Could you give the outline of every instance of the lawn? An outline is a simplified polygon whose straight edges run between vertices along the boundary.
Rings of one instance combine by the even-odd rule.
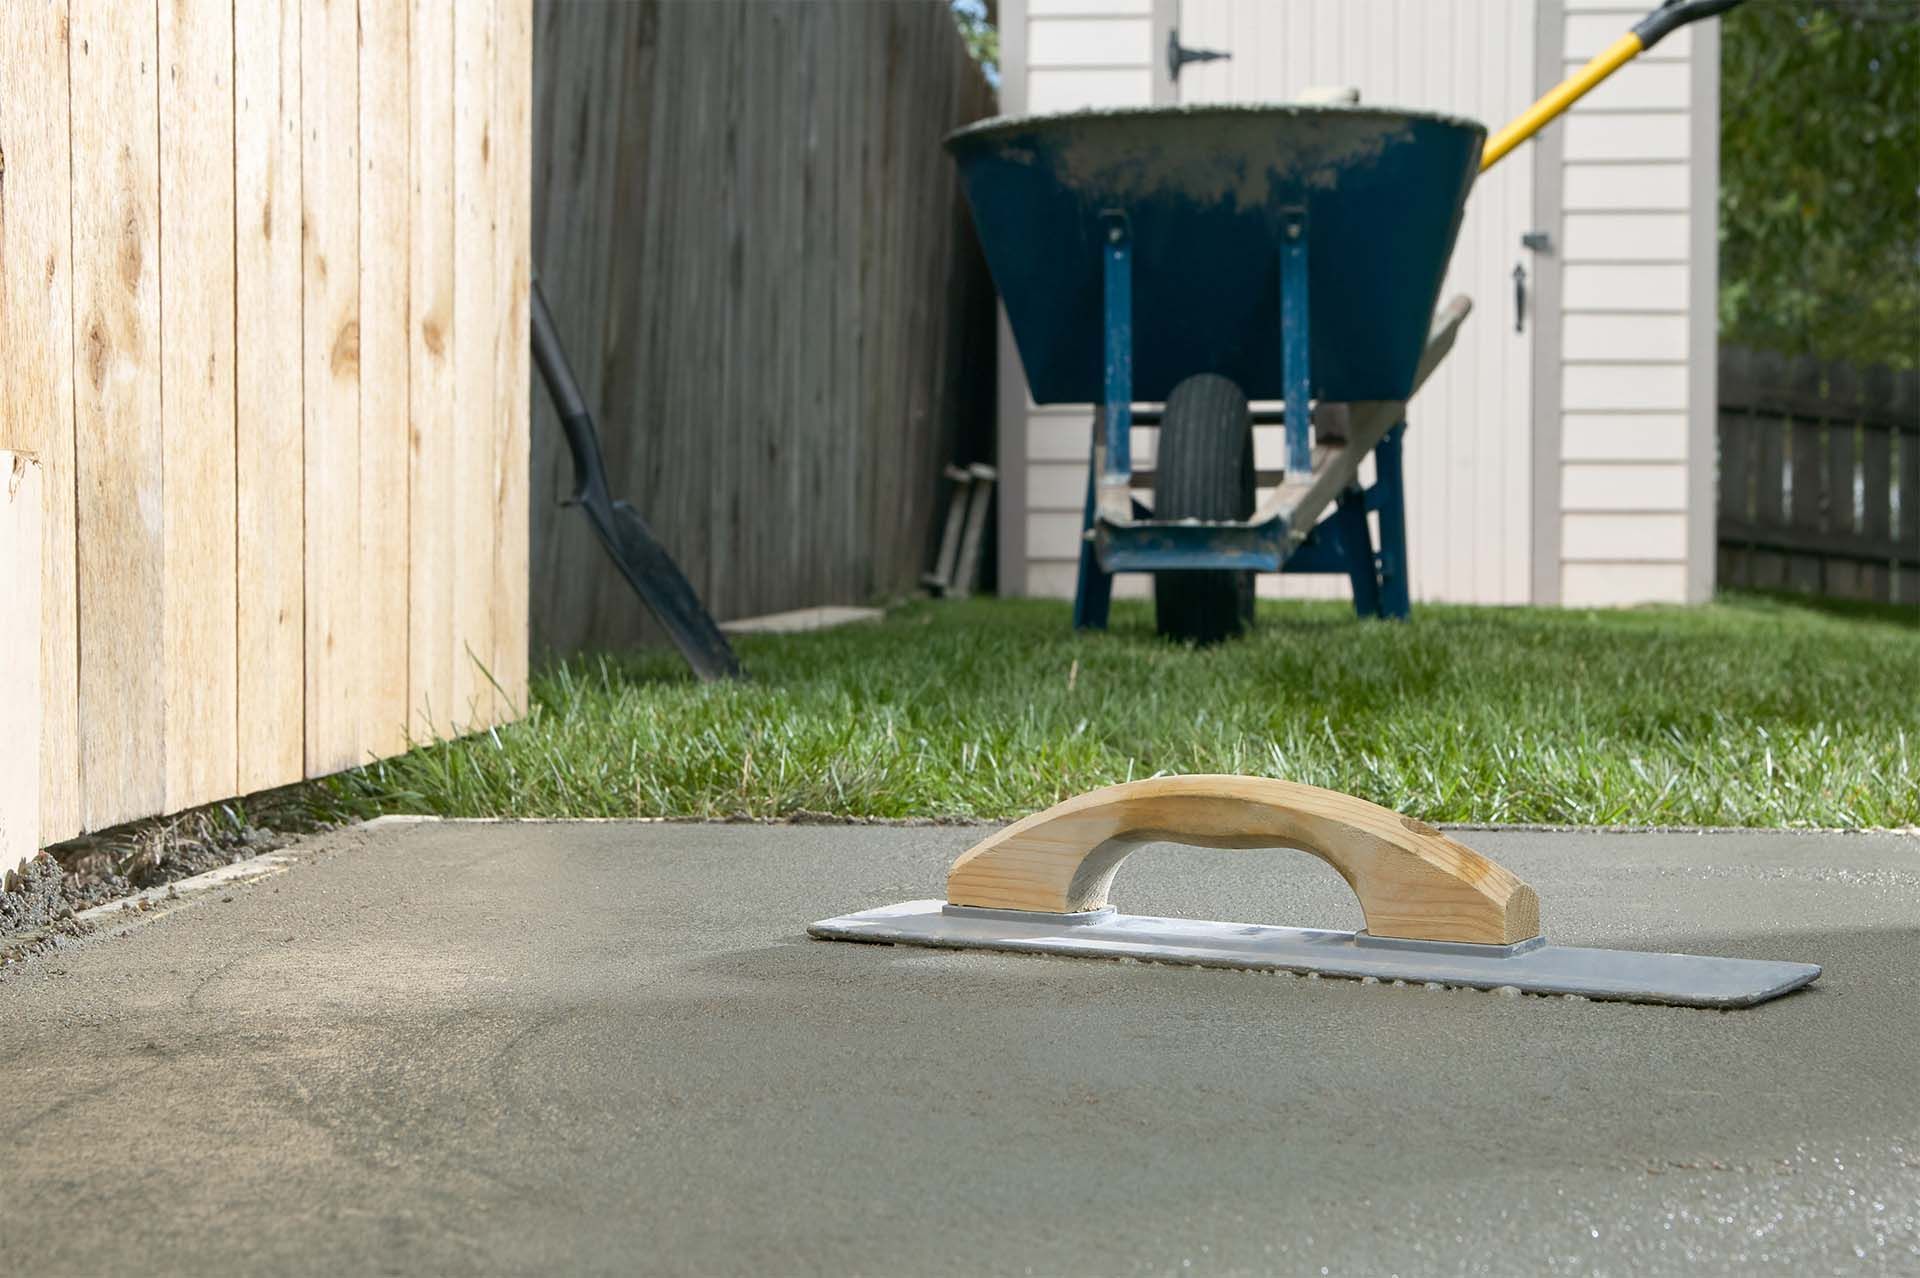
[[[754,678],[736,686],[699,686],[667,651],[586,657],[537,671],[525,720],[476,738],[432,744],[327,782],[318,800],[335,817],[397,812],[526,817],[779,817],[805,813],[882,817],[1010,818],[1090,787],[1166,772],[1229,772],[1276,776],[1344,790],[1430,821],[1877,827],[1920,824],[1920,627],[1911,610],[1828,610],[1750,596],[1700,607],[1595,612],[1419,606],[1410,625],[1356,621],[1344,604],[1264,604],[1252,638],[1199,652],[1158,640],[1145,605],[1117,604],[1110,634],[1073,635],[1064,603],[985,600],[904,605],[879,623],[802,636],[745,638],[738,647]]]

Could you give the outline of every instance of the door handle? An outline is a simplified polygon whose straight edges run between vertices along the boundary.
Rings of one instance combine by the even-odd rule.
[[[1514,282],[1515,312],[1515,333],[1524,332],[1524,326],[1526,303],[1526,283],[1527,277],[1524,265],[1517,261],[1511,276]]]

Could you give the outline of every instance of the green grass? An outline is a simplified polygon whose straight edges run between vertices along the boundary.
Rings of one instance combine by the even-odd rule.
[[[736,686],[698,686],[666,651],[578,658],[537,673],[526,719],[475,738],[434,744],[331,780],[318,798],[337,817],[399,812],[518,817],[781,816],[804,812],[883,817],[1010,818],[1090,787],[1154,774],[1209,771],[1269,775],[1341,789],[1431,821],[1858,827],[1920,825],[1920,629],[1911,610],[1827,610],[1749,596],[1702,607],[1596,612],[1422,606],[1407,625],[1356,622],[1345,605],[1265,604],[1253,638],[1199,652],[1158,641],[1146,606],[1118,604],[1110,634],[1074,636],[1063,603],[988,600],[903,606],[881,623],[804,636],[747,638],[739,650],[754,679]]]

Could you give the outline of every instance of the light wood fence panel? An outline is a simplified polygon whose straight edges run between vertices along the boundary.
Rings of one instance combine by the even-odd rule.
[[[409,642],[408,594],[410,446],[409,241],[409,7],[403,0],[381,0],[361,4],[359,56],[359,479],[359,626],[365,638],[357,680],[363,696],[358,747],[361,757],[390,755],[405,749],[408,714]]]
[[[497,696],[493,719],[514,718],[526,712],[528,702],[530,529],[529,474],[530,426],[530,319],[528,309],[531,268],[532,69],[533,15],[528,0],[501,0],[496,15],[494,118],[495,302],[490,318],[495,347],[493,414],[493,491],[489,510],[493,541],[489,665]]]
[[[490,721],[494,701],[484,666],[492,652],[490,592],[493,554],[493,413],[495,350],[488,317],[494,305],[494,183],[492,171],[494,0],[464,0],[455,7],[453,76],[454,238],[452,398],[455,424],[452,452],[453,586],[452,600],[453,648],[450,714],[455,725]]]
[[[6,606],[1,616],[14,624],[0,624],[0,888],[8,887],[11,876],[34,856],[40,845],[40,633],[44,506],[43,469],[31,456],[0,448],[0,599]]]
[[[161,385],[158,68],[157,25],[153,8],[114,0],[75,0],[71,8],[70,61],[77,506],[79,657],[78,702],[82,820],[91,829],[165,809],[164,493]],[[32,177],[9,172],[9,185]]]
[[[245,794],[304,774],[304,668],[305,650],[303,414],[303,312],[293,301],[302,297],[301,0],[245,0],[234,7],[235,125],[235,332],[246,336],[236,366],[237,640],[238,789]]]
[[[165,742],[165,808],[176,810],[228,797],[238,789],[236,492],[235,257],[234,1],[226,0],[159,4],[159,91],[161,371]]]
[[[69,101],[69,14],[61,4],[10,5],[0,26],[0,448],[34,456],[40,465],[43,503],[40,606],[39,827],[50,832],[80,828],[77,575],[75,535],[75,458]],[[25,625],[24,607],[11,615],[0,606],[0,627]]]
[[[302,0],[301,118],[302,144],[304,442],[306,769],[313,774],[339,770],[362,761],[359,733],[367,648],[361,608],[360,519],[360,405],[358,15],[350,0]]]
[[[424,739],[452,731],[453,685],[454,492],[452,481],[455,418],[452,388],[453,285],[455,269],[454,138],[454,14],[445,0],[412,0],[409,29],[409,83],[410,175],[408,221],[410,250],[409,315],[410,502],[409,511],[409,641],[410,733]]]
[[[525,704],[531,63],[530,0],[5,0],[0,46],[0,447],[34,457],[43,470],[38,837],[46,842],[355,765],[431,734],[485,728]],[[0,604],[0,629],[21,623]]]

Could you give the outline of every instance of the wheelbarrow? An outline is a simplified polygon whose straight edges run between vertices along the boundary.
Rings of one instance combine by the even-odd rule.
[[[1114,572],[1154,572],[1157,627],[1168,636],[1210,643],[1241,631],[1252,619],[1254,572],[1344,573],[1360,615],[1403,619],[1410,612],[1402,457],[1406,403],[1448,352],[1471,303],[1461,296],[1435,307],[1475,175],[1676,26],[1729,9],[1738,0],[1669,0],[1492,140],[1479,122],[1425,111],[1311,104],[1103,110],[983,121],[948,137],[1035,402],[1096,404],[1073,616],[1076,628],[1106,627]],[[1285,430],[1284,470],[1256,509],[1251,424],[1277,420]],[[1135,490],[1130,433],[1135,423],[1160,426],[1151,501]],[[1359,484],[1362,460],[1375,456],[1374,484]],[[1281,401],[1279,412],[1250,413],[1251,401]]]

